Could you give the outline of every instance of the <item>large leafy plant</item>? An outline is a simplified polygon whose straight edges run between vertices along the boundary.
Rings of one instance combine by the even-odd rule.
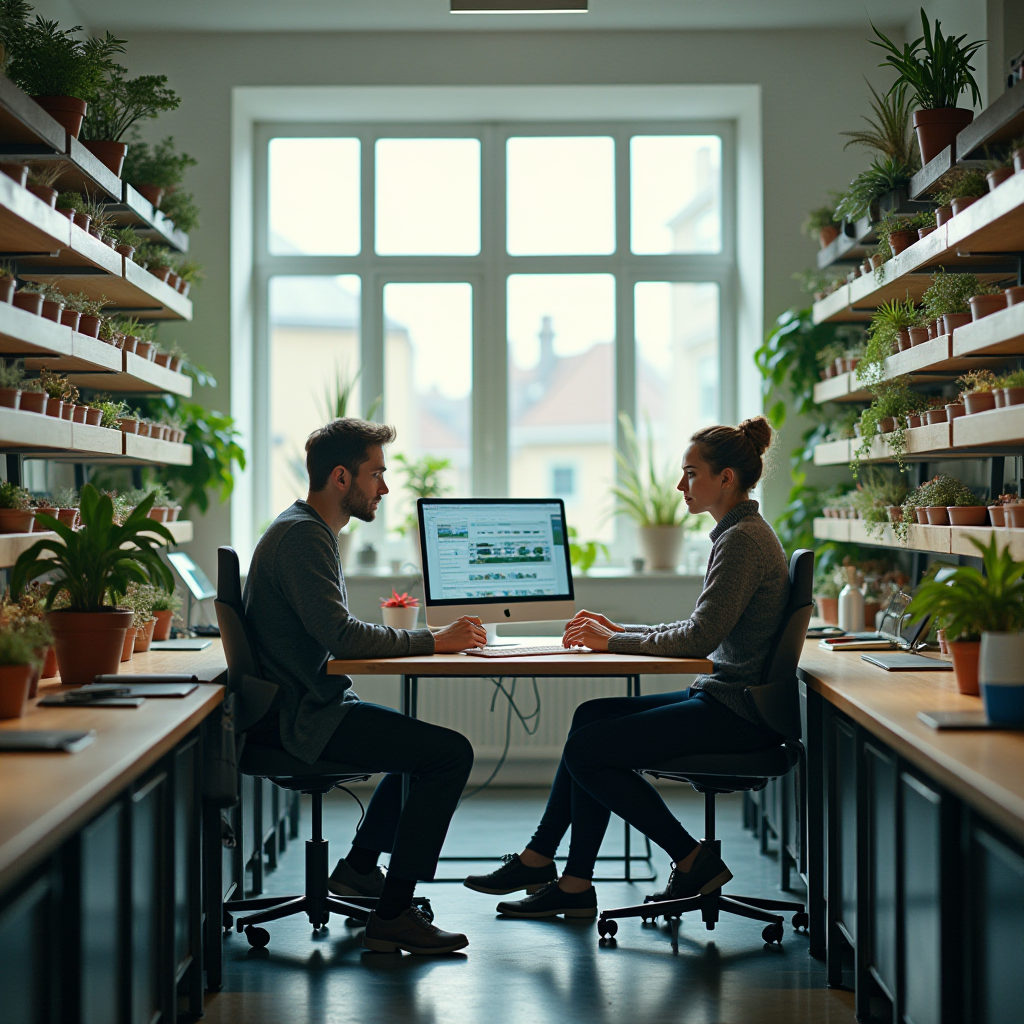
[[[131,79],[126,78],[126,69],[118,66],[90,99],[89,110],[82,127],[82,137],[91,140],[119,141],[140,120],[154,118],[161,112],[177,109],[181,100],[174,91],[167,86],[167,77],[163,75],[146,75]]]
[[[150,185],[166,189],[175,188],[183,183],[186,171],[197,164],[196,160],[187,154],[177,152],[173,137],[170,136],[151,147],[145,142],[133,137],[122,171],[122,178],[133,185]]]
[[[999,550],[996,534],[994,530],[987,545],[972,537],[970,542],[979,550],[983,565],[982,571],[970,566],[960,566],[941,582],[932,577],[921,584],[908,607],[909,621],[917,622],[930,614],[951,637],[960,640],[977,640],[983,632],[1017,632],[1024,624],[1024,563],[1014,561],[1007,547]]]
[[[81,25],[62,31],[57,22],[38,17],[11,31],[4,44],[9,53],[6,71],[8,77],[32,96],[70,96],[89,101],[102,85],[106,75],[117,67],[113,55],[124,52],[125,42],[107,33],[104,37],[76,38],[75,34],[81,31]]]
[[[922,7],[920,13],[923,35],[900,47],[872,24],[877,39],[869,41],[887,51],[887,56],[881,67],[891,66],[897,70],[899,76],[889,92],[908,87],[921,109],[955,108],[962,92],[969,91],[974,105],[981,105],[981,93],[972,73],[975,69],[970,62],[984,44],[984,40],[964,44],[965,35],[943,37],[940,21],[936,19],[933,31],[925,11]]]
[[[77,612],[97,612],[104,608],[109,595],[126,593],[131,583],[148,584],[170,591],[174,585],[170,570],[160,557],[161,540],[174,544],[173,535],[161,524],[147,517],[153,503],[152,495],[135,508],[122,524],[116,524],[111,496],[100,494],[92,484],[86,484],[82,489],[80,505],[82,528],[76,531],[50,516],[39,513],[36,518],[41,524],[58,535],[58,539],[41,539],[20,555],[12,571],[11,588],[13,594],[20,595],[28,583],[43,576],[52,576],[45,606],[50,609],[61,594],[66,595],[68,609]]]

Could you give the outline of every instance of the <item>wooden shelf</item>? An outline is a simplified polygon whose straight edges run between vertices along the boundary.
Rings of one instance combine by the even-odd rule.
[[[184,253],[189,249],[189,236],[178,229],[163,213],[156,209],[132,186],[125,182],[123,186],[123,198],[120,203],[107,205],[106,210],[113,215],[117,224],[133,227],[140,236]]]
[[[1012,176],[945,224],[948,246],[958,252],[984,254],[975,258],[999,259],[991,254],[1024,252],[1024,172]]]
[[[955,447],[984,447],[1003,446],[1024,450],[1024,405],[1017,405],[957,418],[953,424],[953,443]]]
[[[954,331],[953,342],[953,352],[955,356],[996,355],[1006,357],[1024,355],[1024,304],[1016,304],[982,318]]]
[[[192,445],[155,439],[134,434],[125,433],[124,438],[124,458],[120,461],[132,461],[140,463],[156,463],[174,465],[192,465]]]
[[[115,368],[121,371],[114,376],[90,372],[70,374],[70,378],[76,386],[127,394],[173,393],[183,397],[191,397],[193,380],[190,376],[169,369],[132,353],[115,350],[119,365]]]
[[[813,525],[815,539],[861,544],[861,545],[945,554],[951,554],[951,527],[912,525],[908,527],[906,544],[897,538],[891,525],[884,524],[869,533],[867,523],[858,519],[839,519],[815,518]],[[1024,530],[1020,530],[1021,537],[1024,543]]]
[[[1009,546],[1012,556],[1015,560],[1024,561],[1024,529],[1004,528],[988,526],[984,527],[951,527],[951,554],[964,555],[977,558],[981,557],[976,547],[970,542],[970,538],[976,538],[984,544],[989,544],[994,534],[1000,551]]]
[[[867,402],[871,400],[871,393],[861,387],[854,371],[849,371],[835,376],[822,381],[814,386],[813,395],[815,404],[823,404],[828,401],[847,402]]]
[[[1024,86],[1019,82],[1005,91],[958,134],[956,141],[957,158],[962,161],[972,157],[985,157],[984,147],[995,143],[1011,141],[1024,134]]]
[[[35,101],[6,77],[0,74],[0,154],[33,147],[39,153],[52,152],[63,152],[65,148],[65,129]]]
[[[44,202],[5,174],[0,174],[0,251],[6,254],[16,254],[20,257],[28,254],[49,256],[69,247],[71,222],[48,206]]]
[[[858,438],[854,441],[848,440],[825,442],[815,445],[814,454],[814,465],[841,465],[848,464],[851,460],[852,445],[860,443]]]

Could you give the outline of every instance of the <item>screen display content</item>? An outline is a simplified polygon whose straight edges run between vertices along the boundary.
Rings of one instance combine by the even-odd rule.
[[[431,604],[572,598],[572,592],[564,511],[561,501],[486,502],[482,501],[423,501],[420,507],[427,599]]]

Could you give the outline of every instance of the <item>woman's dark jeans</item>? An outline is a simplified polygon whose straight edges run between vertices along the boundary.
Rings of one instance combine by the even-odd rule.
[[[599,699],[580,704],[575,713],[543,818],[528,846],[533,851],[552,858],[571,823],[570,853],[563,873],[584,879],[593,878],[594,866],[612,811],[664,849],[675,862],[683,859],[696,847],[697,841],[680,825],[653,786],[637,771],[687,754],[745,752],[776,746],[783,739],[772,730],[746,721],[710,695],[692,689],[673,693]]]

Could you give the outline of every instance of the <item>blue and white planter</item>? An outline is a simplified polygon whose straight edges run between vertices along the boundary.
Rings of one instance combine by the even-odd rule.
[[[1024,634],[984,632],[982,636],[979,665],[979,681],[987,718],[992,724],[1024,725]]]

